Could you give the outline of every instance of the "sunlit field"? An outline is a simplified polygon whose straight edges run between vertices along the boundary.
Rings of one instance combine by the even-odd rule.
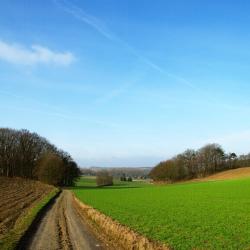
[[[95,188],[94,179],[86,178],[82,177],[74,191],[77,197],[85,203],[90,205],[121,223],[130,227],[140,233],[147,236],[151,239],[162,242],[175,249],[192,249],[196,248],[203,249],[249,249],[250,243],[250,179],[201,182],[197,183],[176,184],[164,186],[156,186],[148,183],[134,182],[131,183],[118,181],[113,187]]]

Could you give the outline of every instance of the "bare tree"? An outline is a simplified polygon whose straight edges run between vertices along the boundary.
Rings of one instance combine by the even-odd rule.
[[[62,172],[60,183],[62,185],[73,185],[74,183],[80,175],[80,171],[77,165],[73,160],[69,154],[63,151],[58,149],[46,139],[42,137],[35,133],[32,133],[27,130],[17,130],[6,128],[0,128],[0,175],[10,177],[17,176],[27,178],[37,178],[37,176],[34,172],[41,160],[45,155],[53,154],[60,158],[63,163],[60,168],[60,173]],[[49,164],[49,161],[46,162]]]
[[[98,172],[97,177],[96,175],[96,180],[97,186],[101,187],[102,186],[112,186],[113,184],[113,177],[107,172],[109,171],[103,171],[105,170]]]
[[[64,171],[64,166],[63,161],[58,155],[51,153],[45,153],[40,159],[37,165],[36,173],[37,179],[45,183],[58,186],[61,182],[63,177]]]
[[[208,144],[196,151],[191,149],[189,149],[182,153],[176,156],[169,160],[161,162],[152,169],[149,175],[151,178],[157,181],[173,181],[189,179],[201,177],[221,171],[226,169],[230,169],[238,167],[245,167],[250,166],[250,154],[246,155],[242,155],[239,157],[234,153],[230,153],[226,155],[222,147],[218,144],[214,143],[215,144]]]

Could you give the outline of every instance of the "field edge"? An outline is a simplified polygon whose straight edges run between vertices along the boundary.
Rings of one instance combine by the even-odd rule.
[[[121,224],[117,221],[113,220],[111,217],[107,216],[91,206],[87,205],[77,198],[75,194],[72,191],[75,204],[77,208],[78,212],[87,222],[90,226],[96,233],[101,240],[105,241],[106,244],[110,246],[111,245],[116,249],[120,249],[124,250],[131,249],[157,250],[169,250],[170,248],[164,244],[159,242],[153,241],[142,235],[134,231],[130,228]]]

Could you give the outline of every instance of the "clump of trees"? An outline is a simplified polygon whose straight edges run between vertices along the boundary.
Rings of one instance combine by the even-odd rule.
[[[127,179],[128,182],[132,182],[133,181],[132,177],[129,176]]]
[[[238,157],[235,153],[230,153],[226,154],[222,147],[218,144],[208,144],[203,147],[197,150],[189,149],[182,153],[168,160],[161,162],[156,166],[152,169],[149,175],[153,180],[158,181],[166,181],[171,182],[195,178],[204,177],[211,174],[225,170],[230,169],[241,167],[250,167],[250,154],[246,155],[242,155]]]
[[[8,177],[20,177],[39,180],[49,184],[65,186],[73,185],[76,180],[80,175],[80,170],[69,154],[63,151],[58,149],[46,139],[35,133],[32,133],[27,130],[18,130],[6,128],[0,128],[0,175]]]
[[[126,178],[126,174],[124,172],[120,177],[120,181],[125,181],[132,182],[133,180],[131,176],[127,177]]]
[[[120,181],[126,181],[127,179],[126,180],[126,175],[123,173],[120,177]]]
[[[112,186],[113,184],[113,176],[110,175],[108,171],[102,170],[104,171],[99,171],[97,174],[96,179],[96,183],[98,187],[105,186]]]

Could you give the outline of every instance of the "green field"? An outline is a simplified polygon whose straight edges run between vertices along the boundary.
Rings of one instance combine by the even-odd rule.
[[[91,180],[83,178],[74,190],[77,197],[87,204],[92,206],[105,214],[130,227],[136,231],[152,239],[163,242],[175,249],[250,249],[250,179],[215,181],[195,183],[177,184],[165,186],[155,186],[151,184],[136,182],[123,184],[118,181],[115,186],[111,187],[99,188],[94,187],[94,179]],[[92,186],[88,185],[92,182]]]

